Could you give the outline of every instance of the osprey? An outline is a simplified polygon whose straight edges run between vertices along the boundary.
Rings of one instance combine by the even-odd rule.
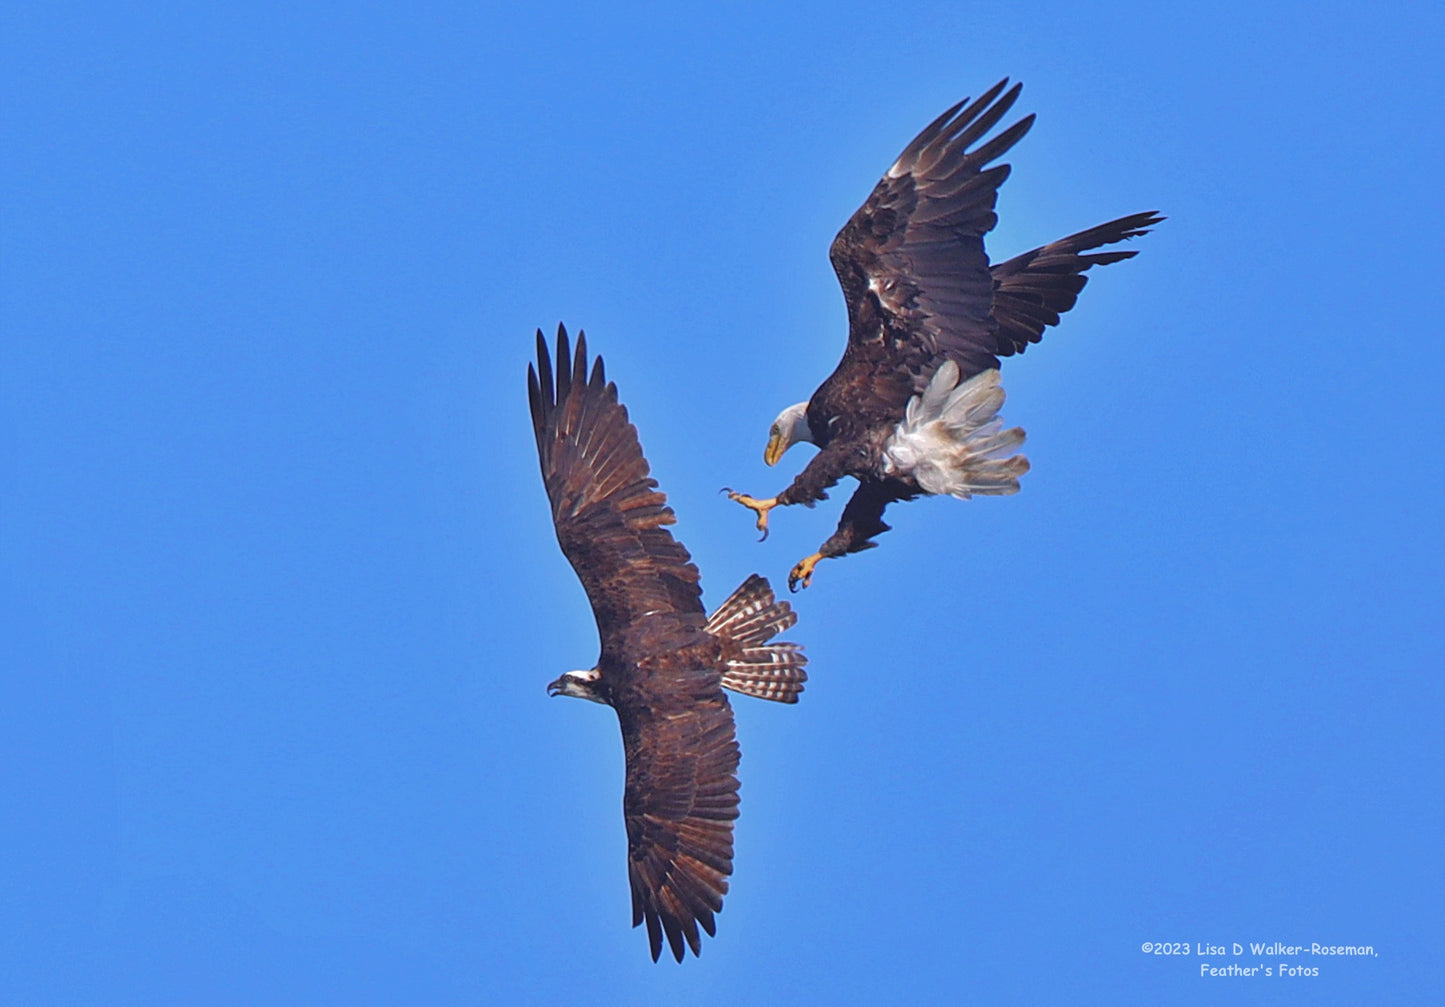
[[[624,807],[634,927],[645,921],[653,960],[658,959],[664,934],[679,963],[686,947],[700,954],[699,927],[712,937],[732,869],[733,823],[737,816],[739,751],[726,689],[784,703],[795,703],[807,677],[799,645],[771,639],[797,621],[787,602],[776,601],[766,579],[753,574],[709,617],[702,606],[699,573],[685,548],[663,527],[676,521],[649,470],[633,425],[597,357],[589,375],[585,335],[579,332],[574,357],[564,328],[558,326],[556,379],[543,335],[537,331],[537,368],[528,367],[529,402],[541,469],[559,543],[586,590],[598,628],[602,652],[592,669],[567,672],[548,686],[549,695],[572,696],[612,706],[620,722],[626,761]]]
[[[770,509],[793,504],[815,505],[845,475],[860,481],[832,536],[790,571],[789,588],[808,587],[817,561],[874,547],[873,537],[889,529],[881,519],[887,505],[925,495],[1004,495],[1016,492],[1028,460],[1014,451],[1025,441],[1022,428],[1004,429],[998,411],[1005,398],[998,377],[999,357],[1021,353],[1075,304],[1089,268],[1133,257],[1134,251],[1088,252],[1145,233],[1165,218],[1150,211],[1107,222],[990,267],[982,237],[996,224],[996,192],[1011,171],[1008,164],[986,167],[1018,142],[1035,121],[1032,113],[985,143],[974,147],[1014,105],[1022,86],[1003,80],[971,104],[966,99],[943,113],[909,144],[836,237],[829,254],[847,303],[850,335],[841,363],[807,401],[786,408],[773,423],[763,460],[772,467],[791,445],[804,440],[822,449],[784,491],[766,500],[725,489],[730,498],[753,510],[765,539]]]

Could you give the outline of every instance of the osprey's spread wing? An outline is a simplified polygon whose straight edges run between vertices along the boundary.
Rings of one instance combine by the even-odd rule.
[[[677,520],[650,471],[625,407],[618,402],[616,386],[606,381],[601,357],[596,358],[588,377],[585,335],[579,333],[574,357],[570,352],[566,330],[559,326],[556,380],[544,338],[537,331],[538,369],[528,368],[530,406],[541,467],[559,543],[583,585],[593,609],[604,652],[635,619],[650,613],[703,614],[698,571],[685,548],[664,528]]]
[[[1035,120],[1030,114],[987,142],[970,150],[1012,107],[1022,88],[1017,84],[1006,91],[1006,79],[969,104],[958,103],[929,125],[909,144],[832,243],[830,257],[847,301],[850,325],[849,348],[833,380],[854,360],[867,365],[871,380],[906,386],[877,396],[889,402],[921,390],[944,358],[957,361],[963,379],[997,365],[997,325],[992,317],[994,286],[982,237],[994,227],[997,190],[1010,173],[1008,164],[985,167],[1017,143]]]
[[[733,822],[737,817],[739,748],[735,740],[733,716],[716,672],[696,670],[685,663],[660,657],[647,682],[651,703],[619,703],[627,770],[624,802],[634,926],[645,921],[653,960],[658,959],[664,934],[676,960],[682,961],[685,941],[695,955],[700,951],[699,926],[710,936],[715,934],[714,914],[720,910],[732,870]]]
[[[570,353],[566,331],[559,327],[556,373],[539,331],[537,370],[529,369],[529,395],[541,466],[559,542],[583,584],[593,608],[602,642],[602,698],[617,711],[627,760],[624,805],[634,925],[646,922],[653,959],[658,959],[664,935],[679,962],[687,946],[700,951],[699,926],[711,936],[732,867],[732,823],[737,816],[738,754],[731,709],[721,688],[721,650],[717,639],[705,632],[698,573],[684,547],[663,527],[676,521],[650,473],[635,430],[597,358],[588,377],[585,337],[579,332],[575,354]]]

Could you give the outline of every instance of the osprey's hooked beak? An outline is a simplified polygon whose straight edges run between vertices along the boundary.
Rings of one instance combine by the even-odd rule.
[[[547,690],[549,696],[566,696],[580,698],[604,704],[609,701],[599,692],[601,673],[596,667],[591,669],[570,671],[548,685]]]
[[[787,449],[788,445],[783,433],[775,429],[770,434],[769,440],[764,453],[764,461],[770,467],[776,465]]]

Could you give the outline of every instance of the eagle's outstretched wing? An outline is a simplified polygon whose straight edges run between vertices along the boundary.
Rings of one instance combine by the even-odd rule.
[[[1029,114],[984,144],[970,150],[1013,106],[1022,88],[1018,83],[1006,91],[1007,78],[970,103],[958,103],[929,125],[909,144],[832,243],[830,257],[847,301],[850,325],[849,346],[840,372],[852,358],[869,363],[874,381],[906,384],[908,395],[921,390],[944,358],[957,361],[963,379],[997,365],[996,324],[991,315],[995,290],[982,237],[995,226],[997,190],[1011,171],[1007,164],[986,167],[1015,144],[1030,129],[1035,117]],[[898,392],[879,397],[896,402]]]
[[[1005,356],[1023,352],[1029,344],[1039,342],[1046,327],[1059,324],[1060,316],[1073,307],[1088,278],[1083,274],[1093,266],[1110,264],[1138,255],[1136,250],[1090,252],[1094,249],[1141,235],[1165,219],[1154,210],[1126,216],[1060,239],[990,267],[994,286],[993,318],[999,323],[994,354]]]
[[[619,704],[627,768],[624,802],[634,926],[645,922],[654,961],[659,957],[664,935],[676,960],[683,960],[685,940],[695,955],[700,952],[699,925],[709,936],[715,935],[714,914],[720,910],[732,869],[734,820],[738,817],[738,751],[731,708],[720,687],[718,673],[686,667],[684,662],[659,662],[672,667],[657,669],[646,679],[651,702]]]
[[[559,543],[583,585],[593,609],[604,651],[633,620],[650,613],[704,614],[698,572],[687,551],[665,528],[676,520],[643,455],[637,433],[618,397],[615,385],[606,381],[601,357],[596,358],[588,377],[585,335],[579,332],[574,356],[569,350],[567,332],[559,325],[556,379],[541,330],[537,330],[538,369],[528,368],[530,406],[542,472]]]

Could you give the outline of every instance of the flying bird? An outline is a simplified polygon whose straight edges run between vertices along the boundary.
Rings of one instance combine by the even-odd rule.
[[[930,124],[907,146],[833,241],[829,255],[846,299],[850,335],[841,362],[808,400],[784,409],[772,425],[763,460],[772,467],[794,443],[809,442],[821,449],[787,488],[773,498],[761,499],[727,489],[725,493],[757,514],[756,525],[766,539],[771,509],[800,503],[812,507],[845,475],[860,482],[831,537],[790,570],[789,588],[808,587],[817,562],[874,547],[873,538],[890,528],[881,518],[888,504],[928,495],[1012,495],[1030,464],[1015,451],[1025,441],[1022,428],[1003,429],[999,358],[1022,352],[1074,305],[1090,268],[1131,258],[1136,251],[1089,251],[1146,233],[1165,218],[1154,212],[1137,213],[1102,224],[991,266],[982,237],[996,225],[996,192],[1010,172],[1009,164],[990,165],[1023,137],[1035,120],[1032,113],[985,142],[979,143],[1013,106],[1022,87],[1004,79],[976,100],[959,102]]]
[[[776,601],[766,578],[750,575],[710,617],[702,605],[699,573],[686,550],[665,528],[676,520],[643,455],[636,430],[597,357],[589,375],[585,335],[579,331],[574,356],[565,329],[559,326],[555,375],[542,332],[537,331],[537,367],[527,367],[530,407],[542,474],[560,547],[580,578],[593,610],[602,649],[591,669],[567,672],[548,685],[548,694],[581,698],[612,706],[621,726],[626,767],[623,805],[634,927],[645,921],[653,960],[659,957],[664,936],[679,963],[686,947],[700,955],[699,927],[712,937],[733,866],[733,823],[737,816],[739,751],[726,689],[777,702],[796,703],[807,678],[800,646],[772,639],[797,621],[787,601]]]

